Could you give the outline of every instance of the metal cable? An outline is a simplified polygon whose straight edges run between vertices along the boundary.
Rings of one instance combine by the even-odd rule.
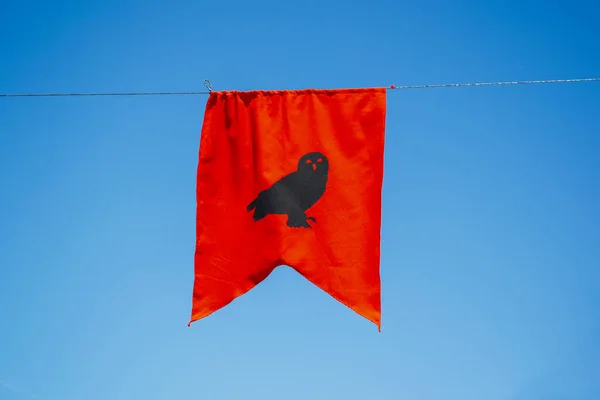
[[[557,79],[547,80],[509,81],[487,82],[461,83],[435,84],[423,85],[392,85],[386,88],[389,90],[412,89],[442,88],[447,87],[461,87],[484,86],[517,85],[546,84],[553,83],[576,83],[600,81],[600,77],[596,78]],[[125,92],[103,93],[34,93],[0,94],[0,97],[64,97],[87,96],[159,96],[182,95],[206,95],[212,93],[212,84],[207,79],[203,82],[209,91],[173,92]]]

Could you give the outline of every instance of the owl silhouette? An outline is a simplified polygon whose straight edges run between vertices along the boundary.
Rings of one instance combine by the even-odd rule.
[[[297,170],[286,175],[277,181],[269,188],[260,192],[257,196],[247,207],[248,212],[254,210],[253,219],[255,223],[270,214],[288,215],[286,225],[293,228],[312,228],[308,221],[317,222],[315,218],[306,215],[306,211],[311,207],[324,195],[328,178],[329,164],[327,157],[319,152],[312,152],[302,156],[298,162]]]

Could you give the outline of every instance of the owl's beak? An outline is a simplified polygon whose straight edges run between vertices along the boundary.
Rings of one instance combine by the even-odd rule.
[[[315,170],[317,169],[317,165],[313,163],[312,166],[314,171]]]

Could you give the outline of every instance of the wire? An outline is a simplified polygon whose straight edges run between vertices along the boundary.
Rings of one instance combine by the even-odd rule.
[[[210,94],[210,91],[206,91],[202,92],[141,92],[119,93],[36,93],[14,94],[0,94],[0,97],[63,97],[86,96],[150,96],[173,95],[203,95]]]
[[[552,83],[576,83],[600,81],[600,77],[596,78],[557,79],[549,80],[510,81],[486,82],[462,83],[437,84],[421,85],[402,85],[400,86],[392,85],[387,88],[389,90],[412,89],[442,88],[447,87],[461,87],[484,86],[515,85],[547,84]],[[159,96],[182,95],[206,95],[212,93],[212,86],[209,81],[204,81],[209,91],[181,92],[133,92],[111,93],[36,93],[10,94],[0,94],[0,97],[64,97],[87,96]]]
[[[459,83],[443,84],[421,85],[410,85],[398,86],[392,85],[389,89],[416,89],[431,88],[452,87],[475,86],[484,86],[507,85],[515,85],[536,84],[559,83],[589,82],[600,81],[600,78],[579,78],[577,79],[565,79],[543,80],[515,81],[482,82],[476,83]]]

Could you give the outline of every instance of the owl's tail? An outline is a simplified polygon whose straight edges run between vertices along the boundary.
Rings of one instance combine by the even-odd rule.
[[[254,200],[248,205],[246,209],[248,212],[252,210],[256,207],[257,199]]]
[[[249,204],[246,208],[248,212],[254,209],[253,218],[255,222],[265,217],[267,213],[265,212],[264,205],[259,201],[259,197],[256,198],[256,199]]]

